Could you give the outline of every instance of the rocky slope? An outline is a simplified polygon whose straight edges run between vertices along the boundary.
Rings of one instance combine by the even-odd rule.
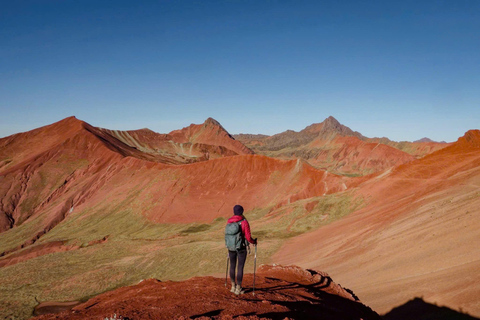
[[[115,317],[125,319],[274,319],[333,319],[337,320],[364,319],[381,319],[376,313],[361,303],[353,293],[337,284],[325,273],[312,270],[306,270],[293,266],[284,267],[262,265],[255,277],[255,288],[253,292],[253,274],[246,275],[244,282],[249,285],[246,294],[237,296],[229,292],[229,287],[225,288],[225,279],[209,277],[197,277],[182,282],[162,281],[151,279],[143,281],[136,285],[122,288],[102,294],[59,314],[48,313],[59,307],[52,303],[44,303],[36,308],[36,314],[45,314],[34,318],[38,320],[57,319],[102,319]]]

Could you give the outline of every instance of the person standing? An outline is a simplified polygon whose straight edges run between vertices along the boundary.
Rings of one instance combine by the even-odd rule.
[[[230,291],[236,295],[243,294],[244,292],[242,285],[244,267],[246,260],[248,242],[256,246],[257,244],[257,239],[253,239],[251,235],[250,226],[247,220],[243,215],[244,210],[241,205],[235,205],[233,209],[234,215],[228,219],[226,228],[225,229],[225,240],[230,262],[230,270],[229,274],[232,286]]]

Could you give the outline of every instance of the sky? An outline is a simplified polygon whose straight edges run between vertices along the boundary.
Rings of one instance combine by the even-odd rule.
[[[120,130],[147,128],[163,134],[214,117],[230,134],[249,133],[272,135],[288,130],[299,131],[332,115],[341,123],[368,137],[385,137],[397,141],[412,141],[426,137],[438,141],[455,141],[467,131],[480,128],[480,0],[426,1],[371,1],[320,1],[230,0],[220,1],[198,0],[158,1],[21,0],[2,2],[0,13],[0,137],[31,130],[72,116],[98,127]]]

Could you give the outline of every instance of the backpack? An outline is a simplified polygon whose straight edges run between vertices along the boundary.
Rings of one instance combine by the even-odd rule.
[[[227,223],[226,227],[225,228],[225,244],[229,251],[236,251],[240,249],[245,246],[245,242],[243,234],[242,233],[241,224],[242,220],[238,222]]]

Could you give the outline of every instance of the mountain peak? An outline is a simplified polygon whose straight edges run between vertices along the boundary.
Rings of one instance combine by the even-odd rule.
[[[80,120],[74,116],[70,116],[61,120],[56,122],[57,123],[53,123],[53,125],[64,124],[82,124],[85,122],[81,120]]]
[[[353,135],[353,131],[347,127],[342,125],[338,120],[331,116],[328,117],[328,118],[323,121],[323,126],[321,132],[328,133],[335,132],[341,134],[345,134],[350,135],[351,132]]]
[[[466,132],[464,136],[460,137],[457,142],[474,148],[479,148],[480,146],[480,130],[470,130]]]
[[[426,143],[435,142],[429,138],[425,137],[424,138],[414,141],[414,143]]]
[[[311,134],[315,133],[319,136],[323,136],[325,137],[333,135],[350,136],[354,136],[358,138],[363,139],[364,137],[359,133],[352,130],[346,126],[342,125],[337,119],[332,116],[330,116],[323,121],[323,122],[311,125],[302,130]]]
[[[362,140],[366,138],[360,133],[356,131],[351,130],[350,128],[340,123],[337,119],[332,116],[329,116],[328,118],[324,120],[323,124],[322,133],[336,133],[342,136],[353,136],[358,138]]]
[[[341,125],[339,121],[335,118],[332,116],[330,116],[324,120],[323,123],[326,125],[340,126]]]
[[[221,124],[216,120],[210,117],[206,119],[204,123],[204,126],[211,125],[216,126],[220,126],[221,128]]]

